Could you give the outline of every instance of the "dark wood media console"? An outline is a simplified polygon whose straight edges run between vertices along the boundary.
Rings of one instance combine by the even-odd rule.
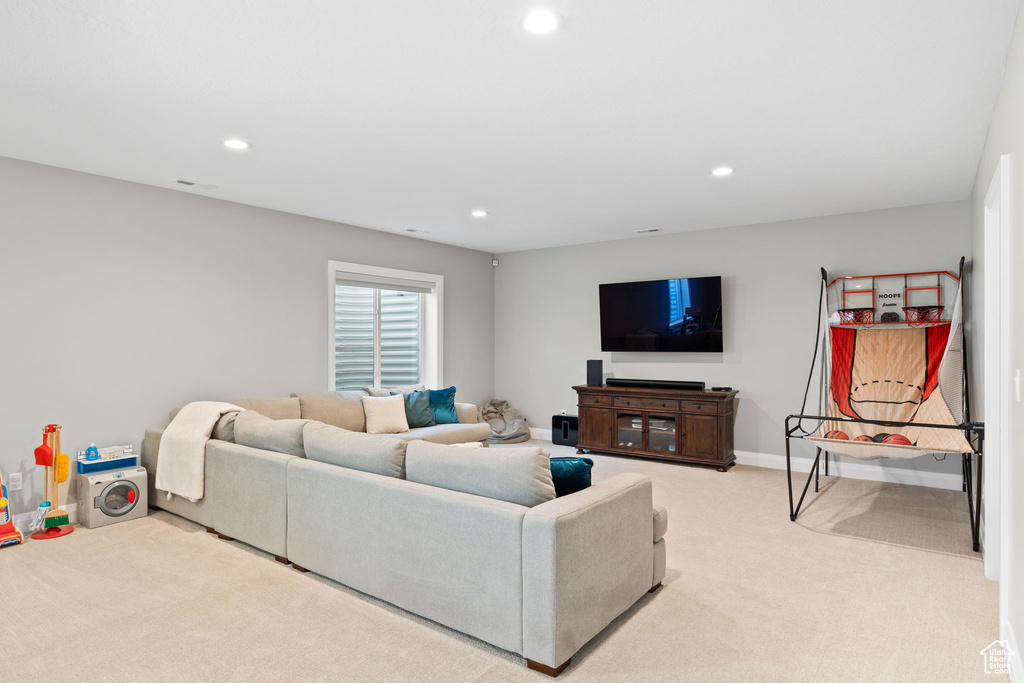
[[[675,389],[619,386],[573,386],[578,395],[579,429],[578,454],[588,450],[599,452],[716,466],[723,473],[735,463],[733,437],[736,391],[699,391]]]

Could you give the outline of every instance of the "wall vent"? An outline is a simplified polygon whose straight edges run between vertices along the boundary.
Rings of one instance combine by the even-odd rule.
[[[209,190],[216,189],[216,186],[205,184],[200,183],[184,179],[179,179],[175,181],[177,185],[178,184],[184,185],[190,187],[194,187],[198,189]]]

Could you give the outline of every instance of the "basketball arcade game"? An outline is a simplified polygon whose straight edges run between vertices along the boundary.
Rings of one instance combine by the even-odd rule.
[[[960,454],[974,551],[978,551],[983,457],[984,424],[970,421],[966,342],[963,331],[964,290],[962,285],[964,262],[961,257],[958,276],[942,271],[838,278],[830,282],[824,267],[821,271],[818,334],[800,414],[788,415],[785,422],[786,460],[791,522],[796,520],[812,480],[819,492],[819,471],[824,458],[824,474],[829,477],[829,458],[840,455],[866,461],[879,458],[906,459],[930,455],[941,461],[949,454]],[[794,506],[791,439],[801,439],[812,442],[817,452],[799,499]],[[816,374],[819,388],[816,414],[805,414]]]

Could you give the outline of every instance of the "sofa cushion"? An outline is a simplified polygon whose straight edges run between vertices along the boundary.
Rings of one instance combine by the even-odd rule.
[[[432,415],[430,404],[430,396],[429,391],[415,391],[405,394],[392,389],[391,395],[402,395],[405,403],[405,409],[408,428],[426,427],[435,425]]]
[[[591,473],[594,461],[589,458],[576,456],[568,457],[551,457],[550,464],[552,477],[557,497],[571,494],[589,487],[591,483]]]
[[[239,412],[233,411],[222,415],[214,427],[210,438],[229,442],[235,442],[234,430],[235,420]]]
[[[406,455],[406,478],[410,481],[505,501],[530,507],[556,498],[551,476],[548,451],[535,447],[491,449],[469,449],[417,440],[409,442]]]
[[[459,419],[455,407],[455,396],[456,388],[452,386],[446,389],[436,390],[430,390],[430,405],[433,419],[436,424],[441,424],[458,423]]]
[[[300,406],[297,398],[272,398],[270,399],[250,399],[232,400],[228,402],[243,408],[257,412],[273,419],[297,419],[301,418]],[[169,421],[173,421],[183,406],[177,406],[169,412]]]
[[[306,458],[347,468],[404,479],[407,442],[391,437],[351,431],[317,422],[310,422],[304,427],[303,434]]]
[[[386,397],[396,393],[407,394],[416,391],[422,391],[427,389],[423,384],[409,385],[385,389],[386,388],[364,386],[362,389],[367,395],[375,397]]]
[[[365,431],[365,417],[361,400],[366,394],[361,391],[335,391],[328,392],[301,394],[291,394],[299,400],[302,418],[318,421],[330,425],[352,431]]]
[[[292,397],[288,398],[248,399],[231,402],[238,406],[276,420],[289,419],[301,419],[301,413],[300,404],[297,398]]]
[[[407,440],[418,439],[434,443],[445,444],[452,444],[487,440],[490,435],[490,426],[485,423],[464,424],[452,423],[411,429],[407,432],[399,435]]]
[[[253,410],[246,410],[238,414],[235,420],[234,429],[235,442],[246,446],[298,456],[304,456],[302,431],[308,420],[296,419],[272,419]]]
[[[663,538],[667,530],[668,522],[668,516],[666,508],[660,505],[655,505],[653,511],[654,518],[653,529],[653,541],[656,543]]]
[[[366,418],[366,433],[371,434],[383,434],[407,432],[409,428],[405,413],[405,403],[401,394],[387,397],[379,397],[363,396],[362,401],[363,408]]]

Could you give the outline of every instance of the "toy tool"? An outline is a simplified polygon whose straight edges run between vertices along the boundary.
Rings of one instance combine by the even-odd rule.
[[[52,504],[42,520],[42,528],[31,535],[33,539],[44,539],[55,538],[69,534],[75,529],[69,522],[69,513],[59,507],[59,484],[67,481],[69,470],[69,459],[67,454],[61,452],[60,434],[62,427],[51,423],[44,428],[44,444],[35,450],[37,462],[44,465],[46,474],[45,482],[47,499],[49,501],[52,488]]]

